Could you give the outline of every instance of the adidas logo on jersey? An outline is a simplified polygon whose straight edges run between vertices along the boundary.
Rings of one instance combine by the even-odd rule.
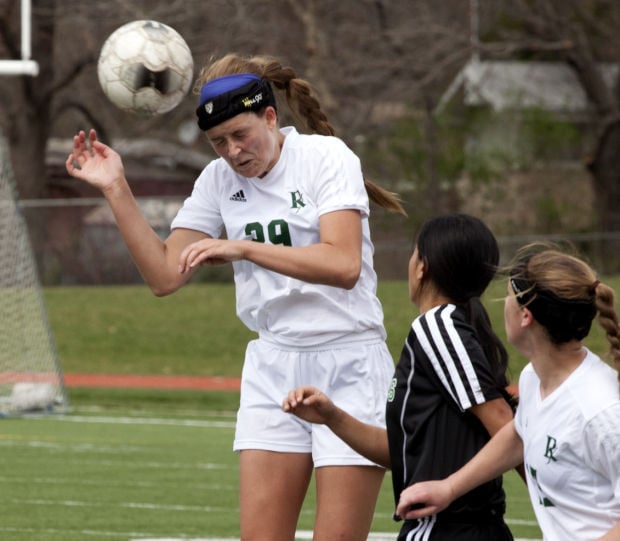
[[[245,191],[241,190],[232,195],[229,199],[229,200],[234,201],[238,201],[245,202],[247,201],[245,197],[244,192]]]

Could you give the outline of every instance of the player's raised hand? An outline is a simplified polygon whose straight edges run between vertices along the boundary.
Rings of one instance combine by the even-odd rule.
[[[328,424],[333,418],[338,408],[334,404],[325,394],[316,388],[307,386],[291,390],[283,400],[283,411],[294,414],[304,420],[318,424]]]
[[[87,137],[85,132],[81,131],[74,136],[72,151],[66,161],[67,172],[73,177],[87,182],[103,191],[114,186],[117,182],[125,182],[124,169],[120,156],[112,149],[98,140],[95,130],[91,129]]]

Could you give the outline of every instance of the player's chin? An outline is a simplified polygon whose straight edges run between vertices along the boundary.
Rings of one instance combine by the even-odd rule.
[[[263,170],[254,160],[248,160],[247,162],[239,163],[232,165],[235,172],[247,178],[252,178],[259,177]]]

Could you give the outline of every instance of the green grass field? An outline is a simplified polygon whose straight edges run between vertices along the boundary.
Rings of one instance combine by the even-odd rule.
[[[232,284],[191,284],[169,297],[155,298],[145,286],[49,288],[45,290],[45,300],[51,325],[64,372],[240,376],[246,343],[255,336],[240,323],[235,314],[234,288]],[[383,303],[389,348],[395,360],[399,357],[403,342],[412,320],[418,312],[409,301],[407,285],[405,281],[384,281],[379,284],[378,295]],[[495,329],[501,339],[505,339],[503,320],[503,299],[505,295],[505,282],[497,281],[492,284],[483,300],[488,310]],[[595,324],[587,343],[594,351],[605,353],[608,346],[599,327]],[[508,345],[511,356],[510,371],[515,382],[526,360]],[[605,279],[617,292],[620,287],[620,276]]]
[[[238,538],[237,479],[237,456],[231,450],[238,393],[70,388],[70,413],[40,418],[4,419],[0,422],[0,461],[2,465],[0,500],[0,538],[4,541],[55,541],[220,538]],[[239,376],[246,342],[254,336],[237,321],[234,312],[234,293],[231,285],[191,285],[169,298],[157,299],[143,286],[94,288],[55,288],[44,291],[47,310],[64,372]],[[384,306],[390,349],[396,359],[416,309],[408,303],[406,282],[381,283],[379,293]],[[540,538],[524,484],[515,474],[508,474],[505,479],[508,502],[507,520],[517,538]],[[391,519],[393,504],[388,474],[378,503],[373,532],[396,532],[398,527]],[[502,318],[504,283],[494,284],[485,300],[498,334],[503,337]],[[305,504],[299,527],[303,531],[312,529],[313,503],[312,493]],[[595,331],[588,345],[600,353],[607,350],[601,332]],[[515,380],[525,361],[512,351],[511,367]],[[608,281],[617,290],[620,279]]]
[[[212,393],[77,389],[72,391],[73,408],[69,415],[22,419],[5,419],[0,422],[0,453],[2,464],[0,500],[0,538],[4,541],[60,541],[158,539],[211,539],[238,538],[237,475],[237,455],[231,451],[237,394],[228,392]],[[508,520],[516,536],[529,538],[539,537],[523,482],[511,474],[505,479],[509,499]],[[376,510],[372,532],[397,532],[397,526],[391,519],[393,504],[388,473]],[[313,489],[303,509],[299,530],[311,531],[314,506]]]

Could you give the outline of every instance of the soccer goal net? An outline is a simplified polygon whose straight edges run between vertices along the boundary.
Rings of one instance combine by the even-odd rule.
[[[7,142],[0,131],[0,416],[10,416],[66,410],[68,403],[61,370],[49,324],[35,262],[25,222],[16,202],[16,193]]]

